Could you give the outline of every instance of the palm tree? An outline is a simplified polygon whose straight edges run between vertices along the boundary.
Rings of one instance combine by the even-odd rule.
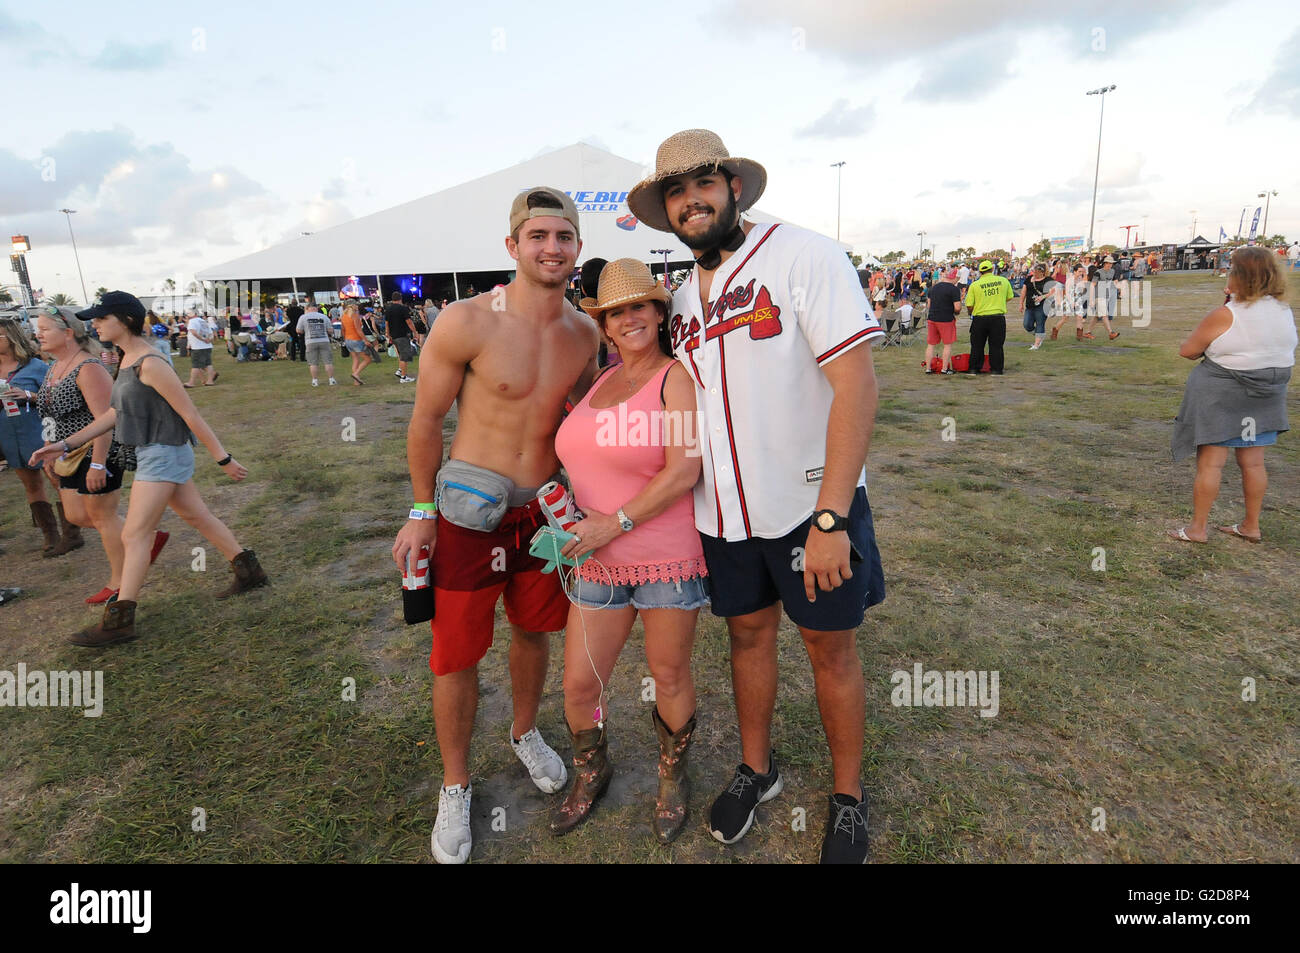
[[[54,293],[56,294],[46,296],[43,303],[48,305],[61,306],[76,306],[78,303],[75,298],[63,293]]]
[[[14,300],[9,288],[11,286],[4,285],[0,285],[0,304],[12,304]]]
[[[103,295],[107,294],[109,290],[108,288],[102,286],[97,288],[95,292],[95,300],[98,301],[102,300]]]

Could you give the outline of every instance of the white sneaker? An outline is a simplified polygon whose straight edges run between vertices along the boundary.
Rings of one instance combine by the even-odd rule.
[[[547,745],[536,727],[523,735],[517,743],[514,739],[512,723],[510,735],[511,745],[520,761],[524,764],[536,786],[545,793],[555,793],[563,788],[567,780],[567,772],[563,761],[556,752]]]
[[[317,379],[313,379],[311,383],[313,387],[317,387],[319,386],[319,382]]]
[[[331,377],[328,382],[330,386],[334,386],[337,385],[337,381],[335,378]]]
[[[1030,346],[1028,350],[1035,351],[1040,349],[1041,345],[1036,343]]]
[[[440,790],[438,813],[431,839],[432,853],[439,864],[463,864],[467,861],[472,845],[472,838],[470,826],[470,813],[472,786],[463,789],[461,785],[454,785],[449,788],[443,786]]]
[[[400,376],[398,380],[402,383],[411,383],[415,382],[415,378],[407,376]]]

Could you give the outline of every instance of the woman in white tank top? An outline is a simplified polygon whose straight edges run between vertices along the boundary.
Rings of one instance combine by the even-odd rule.
[[[1224,368],[1241,371],[1272,367],[1293,367],[1297,336],[1294,314],[1285,301],[1269,295],[1245,302],[1235,295],[1223,306],[1230,312],[1231,322],[1227,330],[1209,342],[1203,354]]]
[[[1218,530],[1254,543],[1262,541],[1259,518],[1267,482],[1263,448],[1275,444],[1279,433],[1287,431],[1286,394],[1298,340],[1294,315],[1286,300],[1285,278],[1275,256],[1262,247],[1244,247],[1234,252],[1227,284],[1229,302],[1208,314],[1181,346],[1179,355],[1191,359],[1206,358],[1190,375],[1174,431],[1174,459],[1190,453],[1194,442],[1197,461],[1192,523],[1167,535],[1180,541],[1203,543],[1208,540],[1208,519],[1218,491],[1229,448],[1234,450],[1242,478],[1246,512],[1243,521]]]

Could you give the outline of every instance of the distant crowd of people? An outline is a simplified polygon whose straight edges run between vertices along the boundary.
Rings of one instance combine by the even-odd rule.
[[[364,386],[362,371],[388,354],[399,362],[395,375],[401,383],[414,383],[415,377],[407,372],[434,321],[448,301],[406,304],[400,292],[393,292],[389,302],[380,307],[366,300],[344,300],[325,312],[307,295],[304,301],[245,310],[226,308],[218,315],[192,309],[179,318],[146,312],[147,333],[170,362],[173,355],[188,356],[191,366],[187,388],[215,385],[220,375],[211,362],[216,340],[224,341],[226,352],[238,362],[287,360],[305,362],[309,366],[312,386],[319,386],[322,370],[329,386],[336,385],[333,350],[337,345],[341,359],[349,360],[353,386]]]
[[[1047,339],[1056,340],[1062,327],[1073,317],[1078,341],[1093,340],[1096,323],[1101,322],[1110,341],[1120,336],[1111,323],[1134,284],[1161,270],[1158,254],[1119,252],[1114,255],[1087,254],[1035,262],[992,258],[941,265],[926,263],[859,271],[859,279],[879,324],[892,336],[897,325],[899,335],[909,335],[926,323],[927,342],[923,370],[927,374],[982,373],[1003,374],[1007,311],[1018,298],[1023,329],[1035,339],[1029,350],[1040,350]],[[954,365],[952,348],[956,341],[956,322],[964,310],[971,316],[970,353]],[[1048,332],[1048,322],[1054,317],[1056,321]]]

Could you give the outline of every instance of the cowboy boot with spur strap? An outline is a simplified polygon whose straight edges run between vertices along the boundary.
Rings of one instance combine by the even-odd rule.
[[[585,821],[590,814],[596,801],[606,790],[612,777],[612,766],[608,758],[606,733],[601,726],[572,734],[573,750],[574,782],[564,802],[552,814],[550,829],[553,834],[560,835],[566,833]]]
[[[105,606],[102,621],[95,625],[82,630],[69,639],[70,643],[81,646],[96,648],[133,640],[137,637],[135,626],[135,611],[137,602],[129,601],[112,601]]]
[[[235,577],[227,588],[217,594],[217,598],[225,598],[268,584],[268,578],[258,561],[253,550],[245,549],[237,555],[231,564]]]
[[[667,844],[673,841],[684,827],[688,811],[687,752],[697,723],[694,715],[675,733],[670,731],[655,707],[652,711],[652,718],[660,744],[658,768],[659,783],[652,825],[656,837],[660,843]]]

